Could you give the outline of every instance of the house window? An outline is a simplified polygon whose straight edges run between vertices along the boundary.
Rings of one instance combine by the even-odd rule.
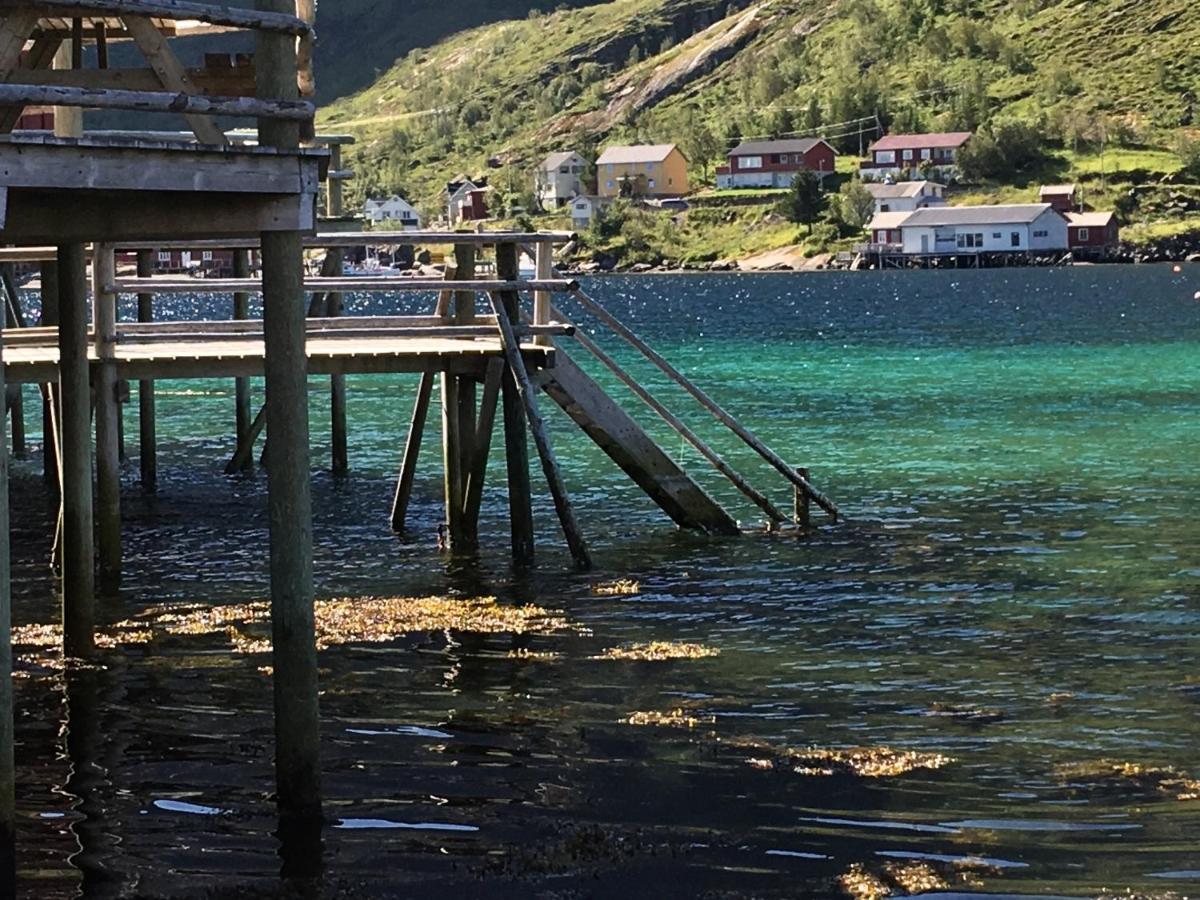
[[[609,189],[613,189],[614,187],[614,183],[612,180],[608,180],[607,183],[607,188]]]
[[[1019,232],[1011,232],[1011,246],[1015,248],[1019,248],[1021,244],[1021,237]]]
[[[748,156],[739,158],[738,163],[739,169],[747,170],[748,169],[761,169],[763,164],[761,156]]]
[[[876,164],[895,164],[895,151],[876,151]]]
[[[994,240],[998,240],[1002,239],[1002,233],[1000,232],[994,232],[996,233],[992,233],[992,237]]]
[[[202,261],[212,261],[213,257],[212,251],[202,251]]]
[[[1089,228],[1079,228],[1078,231],[1078,240],[1081,242],[1087,242],[1089,239]]]
[[[655,179],[648,179],[648,188],[652,190],[656,187],[656,183]]]
[[[1044,230],[1037,230],[1033,232],[1033,237],[1037,238],[1041,238],[1048,237],[1048,231]]]
[[[909,161],[913,159],[913,150],[902,150],[902,157],[904,161]]]
[[[567,166],[563,166],[558,170],[562,174],[570,174],[570,168]]]
[[[983,234],[979,233],[973,234],[956,234],[956,240],[957,246],[961,249],[978,249],[983,247]]]
[[[890,205],[885,203],[880,205],[880,212],[890,212]]]
[[[931,150],[927,148],[920,151],[922,160],[931,160]]]
[[[158,261],[161,263],[170,263],[171,259],[171,253],[168,251],[160,251],[158,254]]]

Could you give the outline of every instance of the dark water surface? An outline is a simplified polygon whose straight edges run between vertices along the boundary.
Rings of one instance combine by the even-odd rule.
[[[1125,891],[1194,893],[1200,886],[1200,799],[1177,799],[1200,774],[1200,681],[1195,664],[1200,625],[1200,473],[1200,267],[1080,269],[605,279],[592,292],[833,496],[849,520],[803,541],[779,535],[717,540],[680,533],[559,413],[550,415],[558,451],[599,567],[593,576],[573,574],[547,498],[538,498],[539,568],[524,576],[509,566],[501,458],[489,475],[479,563],[437,555],[440,453],[431,427],[407,540],[393,538],[386,524],[415,378],[350,378],[351,476],[315,475],[318,595],[488,596],[561,610],[580,629],[540,637],[427,631],[385,644],[352,644],[323,651],[323,767],[331,826],[325,833],[325,894],[368,897],[804,896],[838,894],[838,877],[859,870],[887,881],[884,867],[924,862],[938,891],[1086,896]],[[279,865],[273,804],[271,688],[266,655],[234,655],[223,634],[197,634],[111,649],[98,670],[57,672],[23,649],[18,694],[20,853],[28,896],[277,896]],[[160,383],[160,489],[142,494],[133,463],[126,473],[127,591],[104,615],[115,621],[167,602],[242,603],[266,596],[265,477],[223,478],[232,424],[231,384]],[[45,562],[52,510],[33,462],[14,469],[17,623],[53,622],[56,608]],[[821,776],[749,764],[775,748],[890,747],[953,757],[952,764],[893,777]],[[791,503],[782,481],[645,365],[618,354],[779,504]],[[650,640],[699,642],[722,651],[714,658],[651,663],[592,659],[608,647]],[[673,436],[654,431],[749,526],[759,516]],[[313,380],[314,463],[328,461],[327,385]],[[621,725],[630,712],[680,710],[700,721],[693,728]],[[634,596],[594,596],[592,583],[620,577],[641,582]],[[350,309],[394,310],[391,298],[356,297]],[[169,314],[188,319],[203,309],[178,305]],[[126,415],[133,449],[136,401]],[[519,648],[558,657],[510,657]]]

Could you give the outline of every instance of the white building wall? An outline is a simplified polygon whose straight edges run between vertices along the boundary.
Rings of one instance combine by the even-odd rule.
[[[901,226],[903,250],[904,254],[943,254],[947,255],[983,253],[1067,251],[1068,243],[1068,224],[1060,215],[1049,210],[1031,224],[1014,224],[962,225],[938,227],[926,226]],[[981,235],[981,246],[959,246],[958,235]],[[1015,245],[1012,237],[1013,233],[1018,236]]]
[[[1047,210],[1031,226],[1030,248],[1035,251],[1048,250],[1059,250],[1066,251],[1069,247],[1069,224],[1065,218],[1054,210]]]

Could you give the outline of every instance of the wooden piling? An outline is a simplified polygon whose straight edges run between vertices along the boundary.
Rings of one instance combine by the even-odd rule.
[[[391,526],[394,532],[399,533],[404,530],[407,511],[411,496],[419,453],[435,379],[434,372],[422,373],[419,382],[399,477],[391,514]]]
[[[331,464],[332,472],[336,475],[344,474],[349,471],[346,393],[346,380],[343,374],[332,374],[330,378],[330,392]],[[328,318],[339,318],[343,313],[343,293],[330,291],[327,295],[325,313]],[[339,248],[329,248],[327,252],[333,277],[342,277],[344,270],[344,262],[343,251]]]
[[[803,532],[809,531],[811,527],[811,499],[807,492],[795,486],[794,507],[794,521],[798,529]],[[810,472],[808,468],[800,467],[796,470],[799,477],[805,481],[810,481]]]
[[[58,247],[59,285],[59,328],[62,479],[61,483],[62,505],[62,610],[64,654],[71,657],[88,657],[94,651],[95,592],[90,403],[86,269],[84,245],[76,243]]]
[[[145,379],[139,382],[139,456],[141,481],[144,487],[155,488],[157,481],[157,449],[155,384],[153,380]],[[137,274],[140,279],[153,276],[156,263],[155,252],[151,250],[139,250],[137,254]],[[154,321],[153,307],[154,294],[139,293],[137,297],[137,319],[139,323],[149,323]]]
[[[535,252],[535,277],[539,280],[548,280],[554,277],[553,252],[553,244],[546,241],[536,243]],[[534,301],[533,324],[538,325],[549,324],[551,311],[551,297],[549,292],[539,291],[534,293]],[[541,346],[552,346],[553,342],[551,337],[547,335],[540,335],[535,338],[535,343]]]
[[[7,453],[0,452],[0,896],[16,896],[15,874],[15,801],[13,660],[11,637],[11,579]],[[0,395],[5,389],[5,374],[3,359],[3,333],[0,331]],[[4,421],[0,417],[0,451],[5,444]]]
[[[512,553],[514,561],[521,565],[532,564],[535,552],[530,477],[525,415],[517,384],[511,369],[506,368],[502,381],[502,406],[504,426]],[[496,248],[496,265],[498,278],[505,281],[515,281],[519,274],[517,248],[515,244],[499,244]],[[513,325],[519,322],[518,296],[514,293],[501,294],[503,311]]]
[[[251,428],[251,411],[250,378],[240,377],[235,380],[235,421],[237,445],[240,448],[246,444]],[[250,250],[238,249],[233,251],[233,275],[235,279],[246,279],[251,276]],[[249,318],[250,293],[236,291],[233,295],[233,319],[238,320],[245,320]],[[241,463],[241,469],[248,471],[253,470],[253,460],[252,453],[247,453]],[[253,438],[248,443],[252,451]],[[227,467],[227,473],[232,474]]]
[[[584,570],[592,568],[590,555],[574,514],[560,469],[554,454],[545,422],[540,413],[536,398],[536,391],[530,380],[516,335],[505,309],[503,300],[493,294],[492,304],[496,314],[507,364],[514,378],[548,485],[552,495],[561,526],[577,566]]]
[[[298,232],[266,232],[261,235],[263,284],[267,426],[272,448],[268,484],[275,724],[275,767],[282,832],[319,832],[321,817],[318,679],[313,602],[311,488],[302,235]],[[259,31],[256,36],[256,91],[261,98],[298,99],[298,75],[295,39]],[[299,148],[300,126],[294,122],[259,120],[259,144],[286,149]],[[256,0],[255,9],[267,12],[294,13],[294,0]],[[320,860],[308,860],[315,869]]]
[[[59,414],[50,405],[55,402],[54,393],[50,385],[43,385],[43,479],[56,492],[59,486],[59,467],[57,445],[57,429],[54,423]],[[59,319],[58,313],[59,303],[59,272],[57,260],[40,262],[41,303],[42,309],[40,322],[41,326],[57,326]]]
[[[95,373],[96,493],[95,505],[97,550],[99,565],[99,587],[102,594],[111,595],[119,590],[121,575],[121,530],[117,376],[115,364],[116,318],[116,295],[105,291],[105,287],[115,280],[115,258],[113,245],[96,243],[93,255],[93,309],[94,339],[97,361]]]
[[[499,358],[493,358],[489,361],[485,377],[483,393],[480,403],[473,444],[474,456],[466,472],[463,515],[466,530],[478,540],[478,525],[482,502],[483,489],[490,452],[492,436],[505,365]]]
[[[469,551],[478,548],[478,534],[469,517],[465,515],[467,482],[474,459],[474,439],[476,424],[476,388],[474,379],[469,376],[443,373],[443,450],[446,478],[446,522],[451,549],[458,551]],[[472,244],[461,244],[454,247],[456,281],[474,281],[476,265],[476,247]],[[471,291],[458,291],[453,294],[453,320],[455,325],[468,326],[475,324],[475,294]]]
[[[6,408],[11,417],[11,435],[13,456],[18,459],[25,459],[27,455],[23,394],[21,385],[14,385],[0,393],[5,396]],[[5,327],[11,329],[22,328],[26,325],[20,306],[20,296],[14,275],[14,267],[12,263],[4,263],[0,268],[0,278],[3,282],[6,296]]]

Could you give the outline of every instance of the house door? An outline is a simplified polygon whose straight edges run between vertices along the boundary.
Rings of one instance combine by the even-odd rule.
[[[926,255],[929,251],[929,238],[928,234],[921,234],[921,252]]]

